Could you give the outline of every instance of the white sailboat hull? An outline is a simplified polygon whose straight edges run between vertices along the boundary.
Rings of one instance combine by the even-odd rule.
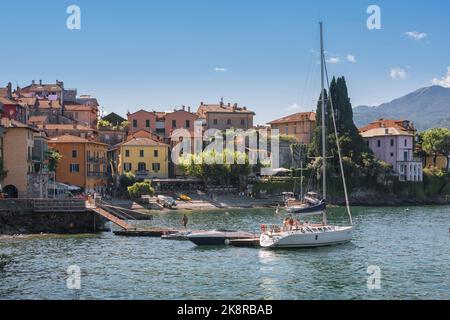
[[[275,233],[269,233],[271,232],[263,233],[260,237],[260,246],[267,248],[291,248],[314,247],[337,245],[351,241],[352,235],[353,227],[339,227],[329,226],[327,230],[319,231],[321,230],[316,229],[312,232],[304,230],[286,231]]]

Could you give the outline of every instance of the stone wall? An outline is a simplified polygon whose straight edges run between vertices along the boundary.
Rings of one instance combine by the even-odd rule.
[[[9,199],[7,200],[0,200],[0,234],[10,235],[19,234],[35,234],[44,233],[67,234],[92,233],[106,230],[105,225],[106,220],[88,209],[80,211],[67,211],[37,212],[34,208],[34,201],[31,199]]]

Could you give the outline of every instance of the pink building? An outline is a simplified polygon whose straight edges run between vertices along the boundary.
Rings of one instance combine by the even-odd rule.
[[[361,134],[377,158],[392,165],[394,170],[399,176],[400,181],[423,181],[422,161],[414,159],[413,151],[414,149],[414,130],[411,124],[408,122],[388,120],[380,120],[360,129]]]

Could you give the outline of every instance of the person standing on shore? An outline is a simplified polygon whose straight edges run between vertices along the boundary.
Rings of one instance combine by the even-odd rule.
[[[182,219],[182,223],[185,229],[187,229],[188,219],[187,215],[185,213]]]

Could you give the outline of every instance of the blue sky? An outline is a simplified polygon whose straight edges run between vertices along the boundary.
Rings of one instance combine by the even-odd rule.
[[[143,109],[170,110],[179,105],[192,106],[195,110],[200,102],[218,102],[222,95],[225,101],[247,106],[257,112],[256,123],[263,123],[297,111],[313,110],[319,92],[318,39],[318,20],[323,19],[325,28],[325,44],[329,61],[329,71],[330,75],[345,75],[353,105],[382,103],[432,83],[432,79],[445,77],[450,61],[450,0],[383,1],[345,0],[288,1],[284,0],[217,0],[87,1],[83,0],[63,1],[36,1],[9,1],[2,4],[0,26],[3,35],[0,53],[0,85],[5,86],[8,81],[24,86],[34,79],[52,83],[57,79],[64,80],[66,87],[77,87],[79,93],[96,95],[106,111],[114,111],[123,115],[129,110]],[[66,8],[73,3],[81,8],[81,30],[67,30],[66,25]],[[367,30],[367,6],[377,4],[381,9],[382,30]]]

